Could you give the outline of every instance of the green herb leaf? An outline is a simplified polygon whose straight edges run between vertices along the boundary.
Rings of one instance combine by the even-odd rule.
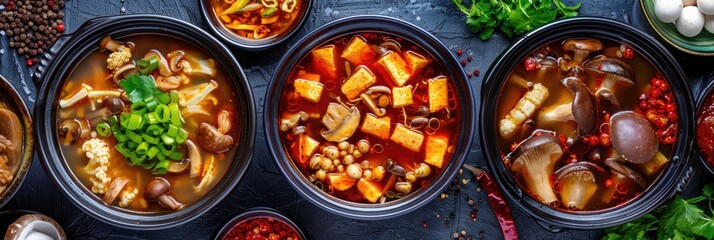
[[[712,199],[712,195],[714,194],[714,184],[710,183],[704,186],[702,190],[702,195],[710,199]]]
[[[156,85],[155,82],[151,76],[143,75],[130,75],[129,77],[118,83],[126,92],[128,97],[131,102],[137,102],[142,100],[148,97],[151,97],[162,92],[155,88]]]

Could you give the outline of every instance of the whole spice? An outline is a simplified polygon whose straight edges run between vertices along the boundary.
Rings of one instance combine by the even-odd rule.
[[[0,5],[5,5],[5,10],[0,15],[0,28],[6,32],[6,35],[9,39],[9,46],[26,59],[26,65],[31,66],[37,63],[37,57],[45,52],[57,39],[65,29],[63,21],[64,14],[61,10],[65,5],[65,0],[45,0],[39,1],[5,0],[0,0]]]

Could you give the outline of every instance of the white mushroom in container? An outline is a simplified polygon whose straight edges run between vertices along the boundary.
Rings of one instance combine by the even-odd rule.
[[[546,131],[536,131],[531,137],[520,143],[516,149],[507,158],[514,159],[511,168],[512,171],[518,174],[528,190],[538,197],[541,202],[548,204],[554,204],[558,200],[553,190],[550,179],[555,163],[559,160],[563,153],[560,141],[552,132]]]
[[[650,122],[638,114],[631,111],[621,111],[611,116],[610,121],[610,126],[611,132],[610,136],[612,144],[616,152],[622,156],[625,160],[635,164],[643,164],[649,161],[657,152],[659,148],[659,141],[656,133]]]
[[[699,34],[702,30],[704,26],[705,20],[705,15],[700,11],[698,7],[694,6],[688,6],[683,8],[681,15],[675,22],[675,26],[679,33],[687,37],[693,37]]]
[[[569,61],[563,58],[559,59],[558,62],[562,70],[567,71],[576,66],[580,65],[589,57],[590,53],[600,51],[603,49],[603,45],[600,41],[596,39],[587,38],[585,39],[568,39],[564,41],[562,45],[564,50],[569,52],[573,52],[573,58]]]
[[[567,87],[574,96],[572,101],[558,106],[549,111],[547,111],[539,116],[539,121],[545,122],[550,121],[563,122],[574,121],[577,125],[577,132],[579,136],[585,136],[590,134],[595,130],[597,122],[597,107],[595,98],[586,85],[580,78],[574,77],[568,77],[562,80],[563,85]]]
[[[183,208],[185,205],[181,203],[174,198],[169,194],[171,186],[169,182],[164,178],[159,177],[155,177],[147,182],[144,191],[145,199],[148,201],[156,201],[163,207],[172,210],[177,210]]]
[[[556,171],[557,179],[556,177],[555,185],[560,187],[559,195],[562,202],[567,209],[574,210],[584,210],[590,200],[598,189],[598,185],[596,182],[595,175],[592,171],[605,172],[604,168],[589,162],[579,162],[569,164]]]
[[[65,240],[67,237],[63,229],[56,221],[51,218],[41,214],[28,214],[19,218],[9,226],[5,234],[4,239],[9,240]]]
[[[620,105],[615,95],[618,88],[628,88],[634,86],[635,73],[630,65],[618,59],[605,57],[600,57],[593,59],[584,64],[585,69],[599,74],[604,77],[600,86],[596,91],[595,95],[600,102],[601,106],[607,106],[619,110]]]
[[[359,126],[361,117],[360,112],[357,108],[353,106],[349,108],[341,104],[335,103],[330,103],[327,108],[326,112],[323,117],[322,122],[327,129],[321,131],[322,137],[331,142],[340,142],[346,140],[353,135]]]
[[[683,1],[671,0],[655,0],[654,4],[655,16],[661,21],[667,23],[672,23],[680,17],[683,9]]]

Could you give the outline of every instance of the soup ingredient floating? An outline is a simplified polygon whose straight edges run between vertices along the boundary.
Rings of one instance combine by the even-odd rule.
[[[687,199],[682,199],[679,195],[664,205],[638,219],[620,226],[612,227],[604,230],[606,234],[602,239],[608,240],[623,239],[666,239],[670,238],[693,239],[712,239],[714,236],[714,218],[712,214],[711,208],[702,209],[698,206],[704,206],[711,205],[714,200],[714,185],[710,183],[704,186],[701,195]]]
[[[215,12],[223,26],[232,31],[238,36],[250,39],[263,39],[275,36],[285,31],[295,23],[298,13],[303,9],[300,9],[304,0],[210,0]]]
[[[620,43],[592,38],[575,38],[551,43],[537,49],[526,57],[512,72],[502,90],[497,107],[497,120],[499,124],[498,140],[504,163],[527,193],[537,200],[554,208],[569,211],[584,211],[605,209],[623,204],[636,197],[654,181],[667,163],[677,136],[678,128],[677,108],[674,96],[666,81],[648,61],[635,54],[633,49]]]
[[[58,102],[59,112],[58,133],[65,157],[81,181],[106,204],[138,211],[154,212],[179,210],[201,198],[226,171],[234,153],[233,135],[236,131],[232,121],[237,108],[233,104],[234,96],[229,89],[222,89],[221,85],[230,86],[223,74],[219,74],[215,62],[193,47],[181,42],[166,44],[173,47],[158,46],[152,43],[166,41],[165,37],[151,36],[135,37],[133,41],[121,42],[106,36],[99,42],[99,49],[79,64],[63,88],[62,98]]]
[[[4,103],[0,101],[0,121],[3,123],[0,127],[0,194],[4,191],[5,187],[10,184],[13,180],[21,159],[23,144],[23,133],[22,124],[19,118],[16,114],[5,107]]]
[[[704,28],[710,33],[714,33],[714,0],[698,0],[694,3],[684,3],[688,1],[670,0],[655,0],[654,5],[655,14],[658,20],[667,23],[673,23],[680,34],[686,37],[694,37],[700,34]]]
[[[558,17],[572,17],[577,16],[581,3],[573,6],[568,6],[560,0],[539,0],[531,1],[509,0],[471,0],[471,6],[467,7],[464,0],[451,0],[466,17],[465,21],[470,30],[475,33],[478,33],[481,40],[487,40],[498,29],[510,38],[519,36],[529,31],[544,25],[553,21]]]
[[[287,81],[281,100],[280,109],[282,117],[278,123],[283,135],[283,141],[290,157],[313,184],[327,193],[349,201],[365,203],[382,203],[402,198],[430,184],[448,164],[453,152],[459,132],[458,121],[460,114],[456,92],[452,80],[444,74],[442,67],[420,47],[399,36],[368,32],[337,38],[315,49],[303,59]]]
[[[223,238],[225,240],[261,239],[281,239],[302,240],[302,239],[295,229],[290,225],[282,220],[271,217],[253,217],[237,223],[233,226],[231,228]]]

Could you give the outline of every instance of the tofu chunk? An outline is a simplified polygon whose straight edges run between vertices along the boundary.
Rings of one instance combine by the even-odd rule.
[[[335,46],[330,45],[323,47],[319,48],[312,51],[312,60],[313,64],[318,71],[324,76],[330,79],[336,79],[338,74],[337,70],[337,66],[335,52]]]
[[[438,168],[443,168],[444,159],[447,149],[448,145],[448,141],[449,140],[431,136],[427,138],[426,146],[426,150],[425,163],[426,163]]]
[[[336,173],[331,173],[326,176],[328,184],[335,190],[340,191],[344,191],[350,188],[355,185],[356,181],[353,179],[349,177],[342,174]]]
[[[362,65],[366,64],[372,61],[377,55],[376,51],[372,48],[362,36],[356,35],[358,36],[353,37],[349,44],[346,46],[341,55],[341,57],[345,59],[349,62],[355,66]]]
[[[311,102],[315,103],[319,102],[323,89],[323,85],[319,82],[312,81],[303,79],[295,79],[294,84],[295,90],[299,96]]]
[[[359,66],[354,72],[350,78],[342,85],[341,90],[344,95],[350,100],[357,98],[362,92],[371,86],[376,82],[376,78],[374,74],[368,68],[364,66]]]
[[[439,76],[428,80],[428,88],[429,104],[429,108],[431,113],[437,112],[446,107],[448,107],[448,87],[447,78],[443,76]]]
[[[408,64],[411,75],[414,76],[418,75],[430,62],[429,60],[420,54],[417,53],[412,51],[408,51],[405,53],[405,57],[407,64]]]
[[[398,124],[394,131],[390,139],[396,143],[406,148],[415,152],[419,152],[421,148],[424,139],[424,135],[421,133],[410,129],[406,127],[402,124]]]
[[[389,139],[391,119],[387,116],[379,118],[375,115],[371,113],[365,114],[365,119],[360,130],[365,133],[373,135],[382,139]]]
[[[357,184],[357,188],[365,199],[372,203],[375,203],[381,198],[382,194],[378,187],[361,177]]]
[[[394,84],[401,87],[411,78],[411,74],[408,69],[405,60],[397,53],[390,51],[382,56],[377,62],[377,64],[383,73],[388,76],[392,80]]]
[[[304,166],[307,162],[310,157],[315,153],[318,148],[320,144],[318,141],[310,137],[306,134],[302,134],[299,138],[298,151],[298,159],[297,159],[300,164]]]
[[[392,104],[394,108],[398,108],[406,106],[413,104],[412,91],[412,87],[413,86],[409,85],[408,86],[400,87],[396,87],[392,88]]]

